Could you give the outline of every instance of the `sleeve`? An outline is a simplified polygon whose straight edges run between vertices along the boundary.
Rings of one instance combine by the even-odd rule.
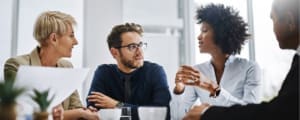
[[[241,99],[234,96],[229,92],[221,86],[221,91],[219,96],[215,98],[215,99],[221,103],[217,105],[228,106],[230,106],[235,104],[239,104],[243,105],[251,103],[258,103],[260,98],[261,79],[260,74],[260,69],[258,65],[256,64],[251,64],[253,65],[249,66],[246,72],[246,76],[239,76],[241,77],[240,79],[246,78],[244,79],[246,79],[244,84],[243,85],[242,89],[243,93],[243,97]]]
[[[103,74],[104,76],[103,70],[104,72],[103,68],[104,70],[103,66],[101,67],[100,65],[95,72],[93,78],[88,95],[91,95],[91,92],[95,91],[98,92],[105,93],[104,89],[105,87],[103,83]],[[88,101],[89,100],[86,100],[87,104],[87,108],[89,106],[91,106],[95,108],[97,108],[93,103]]]
[[[282,120],[287,119],[294,120],[298,120],[299,108],[298,109],[299,103],[299,99],[297,95],[295,95],[300,93],[293,92],[295,93],[293,94],[286,94],[282,96],[278,97],[277,97],[268,103],[266,102],[259,104],[248,104],[243,106],[241,105],[235,105],[228,108],[229,107],[220,107],[214,106],[210,108],[201,116],[201,120],[218,120],[222,119],[227,120]]]
[[[265,104],[257,105],[259,104],[249,104],[245,106],[240,105],[236,105],[229,107],[221,107],[213,106],[209,108],[205,111],[201,117],[201,120],[218,120],[222,119],[227,120],[263,120],[261,119],[257,119],[260,117],[257,117],[263,115],[263,106],[265,106]],[[268,118],[264,120],[271,119],[269,118]]]
[[[17,70],[19,66],[19,65],[13,58],[9,58],[11,59],[8,59],[4,65],[4,80],[14,80],[16,76]]]
[[[195,92],[194,90],[195,90],[193,86],[185,86],[185,88],[184,93],[183,93],[180,95],[173,95],[173,96],[172,100],[170,104],[171,112],[171,118],[175,120],[179,120],[183,119],[184,115],[187,113],[198,98],[198,96]]]
[[[155,80],[153,82],[153,100],[152,104],[155,106],[169,106],[169,103],[171,99],[171,97],[168,84],[167,81],[167,77],[165,72],[161,66],[159,66],[155,71],[154,69],[153,74],[152,72],[153,78],[151,79]]]
[[[84,107],[83,106],[80,100],[80,98],[77,90],[74,92],[64,101],[63,101],[62,105],[63,103],[64,110],[70,110],[80,108]],[[69,102],[66,102],[67,101]]]
[[[158,67],[158,68],[154,70],[152,74],[153,78],[151,79],[155,80],[153,82],[153,94],[152,105],[155,106],[163,106],[167,107],[167,119],[170,119],[170,109],[169,104],[171,99],[171,95],[169,89],[169,87],[167,81],[167,77],[165,72],[161,66]]]

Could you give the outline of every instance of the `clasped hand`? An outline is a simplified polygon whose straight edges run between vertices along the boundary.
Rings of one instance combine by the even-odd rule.
[[[117,103],[118,103],[118,101],[113,99],[114,98],[110,98],[110,97],[103,94],[104,93],[96,92],[91,92],[91,96],[90,94],[87,98],[89,102],[93,102],[96,107],[107,108],[115,108]]]

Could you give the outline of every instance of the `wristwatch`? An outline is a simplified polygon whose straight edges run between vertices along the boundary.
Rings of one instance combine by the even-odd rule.
[[[120,108],[124,106],[124,103],[119,101],[116,105],[117,108]]]
[[[215,91],[209,95],[211,96],[209,97],[216,98],[218,95],[219,97],[220,91],[221,93],[221,88],[219,86],[213,90]]]

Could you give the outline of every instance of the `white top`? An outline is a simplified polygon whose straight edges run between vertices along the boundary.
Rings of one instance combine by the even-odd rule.
[[[208,103],[212,105],[223,106],[230,106],[236,104],[241,104],[243,105],[249,103],[258,103],[260,98],[260,93],[261,79],[259,66],[255,63],[242,58],[238,58],[234,56],[230,56],[226,61],[224,71],[220,83],[221,91],[218,97],[215,98],[209,97],[209,92],[205,90],[198,87],[192,86],[186,86],[183,95],[173,95],[173,98],[170,104],[171,108],[171,118],[174,120],[178,120],[183,118],[185,114],[192,106],[198,98],[202,103]],[[215,72],[213,66],[210,61],[204,63],[193,66],[197,69],[208,78],[216,83],[216,79]]]

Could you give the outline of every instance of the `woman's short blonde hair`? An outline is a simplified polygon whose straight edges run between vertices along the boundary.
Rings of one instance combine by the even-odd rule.
[[[39,17],[37,19],[34,26],[34,30],[33,35],[40,45],[42,46],[46,44],[46,42],[45,42],[50,35],[51,33],[55,33],[59,35],[62,35],[66,33],[69,25],[72,27],[77,24],[75,20],[71,15],[57,11],[47,11],[42,13],[41,13]]]

